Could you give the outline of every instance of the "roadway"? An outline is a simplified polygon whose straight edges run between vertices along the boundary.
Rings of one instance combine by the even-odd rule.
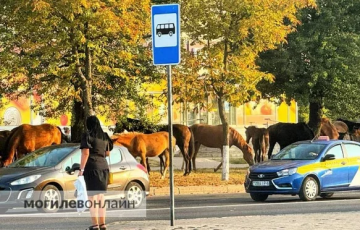
[[[299,200],[298,196],[270,196],[266,202],[256,202],[252,201],[248,194],[225,194],[203,195],[181,195],[175,197],[175,214],[176,220],[182,219],[189,220],[200,218],[219,218],[224,217],[259,216],[265,215],[269,216],[290,215],[288,214],[300,215],[312,213],[317,214],[322,214],[360,212],[360,193],[356,192],[345,192],[335,194],[331,199],[323,199],[319,197],[316,201],[310,202],[304,202]],[[89,218],[80,218],[75,212],[72,217],[46,217],[44,218],[34,217],[32,213],[14,209],[9,211],[4,215],[0,215],[0,229],[85,229],[89,224]],[[124,218],[118,217],[108,217],[107,221],[110,227],[115,225],[119,227],[108,229],[121,229],[122,223],[130,224],[134,221],[139,221],[145,224],[152,220],[169,220],[170,214],[170,200],[168,196],[162,197],[148,197],[146,205],[146,217],[137,218],[133,217],[128,217]],[[137,229],[134,225],[133,229]],[[11,214],[11,216],[6,215]]]

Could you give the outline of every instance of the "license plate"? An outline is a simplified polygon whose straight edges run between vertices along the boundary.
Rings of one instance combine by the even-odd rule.
[[[254,186],[269,186],[270,185],[269,181],[253,181],[252,184]]]

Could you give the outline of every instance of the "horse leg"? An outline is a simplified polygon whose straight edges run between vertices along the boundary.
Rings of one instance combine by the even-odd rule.
[[[164,165],[163,154],[164,156],[163,152],[160,156],[159,154],[160,164],[160,174],[163,174],[163,169]]]
[[[184,170],[184,162],[185,164],[185,170],[183,176],[184,174],[184,176],[188,174],[189,173],[188,169],[189,171],[188,163],[189,159],[186,158],[186,155],[184,146],[181,146],[180,149],[181,152],[183,157],[183,164],[181,170]]]
[[[149,174],[150,174],[151,168],[150,170],[150,165],[148,160],[150,159],[148,158],[146,158],[147,169]]]
[[[197,142],[195,144],[195,150],[193,158],[192,156],[193,165],[193,169],[196,173],[196,162],[195,164],[197,154],[200,148],[201,144]]]
[[[164,172],[162,174],[161,179],[164,179],[168,168],[170,163],[170,158],[169,160],[170,156],[169,151],[167,148],[164,152],[165,156],[165,165]]]
[[[223,154],[223,149],[221,149],[221,163],[217,166],[218,167],[214,169],[214,173],[215,172],[222,166]]]
[[[145,154],[141,154],[141,163],[148,171],[149,167],[148,169],[147,159],[145,155],[146,153]],[[149,175],[149,170],[148,173]]]
[[[268,153],[268,158],[270,161],[272,153],[276,142],[270,141],[270,145]]]

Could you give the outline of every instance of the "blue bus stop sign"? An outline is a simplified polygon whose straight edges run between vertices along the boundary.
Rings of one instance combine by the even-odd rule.
[[[153,61],[153,65],[176,65],[180,63],[180,9],[179,4],[166,4],[164,5],[153,5],[151,8],[151,19],[152,39]]]

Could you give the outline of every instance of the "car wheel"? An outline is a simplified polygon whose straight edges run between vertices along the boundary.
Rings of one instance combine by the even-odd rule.
[[[0,214],[3,214],[7,212],[8,210],[8,208],[0,208]]]
[[[160,33],[162,32],[158,32],[157,36],[158,34],[158,37],[161,37],[162,34]]]
[[[42,191],[40,196],[40,200],[41,200],[43,204],[41,208],[37,207],[38,211],[48,213],[56,213],[59,209],[59,207],[61,204],[62,199],[61,194],[59,190],[56,186],[52,185],[47,185]],[[58,202],[57,205],[53,202],[57,201]],[[50,205],[53,203],[55,205]]]
[[[169,36],[172,36],[173,34],[173,32],[171,30],[169,33]]]
[[[312,177],[307,177],[304,181],[300,190],[299,196],[301,200],[306,201],[310,201],[315,200],[318,194],[318,184],[316,180]]]
[[[319,197],[325,198],[329,198],[333,196],[335,194],[333,193],[323,193],[319,195],[321,196]]]
[[[144,199],[144,192],[142,187],[136,182],[132,182],[128,184],[125,190],[126,198],[127,201],[132,202],[134,202],[134,207],[137,208],[141,205]],[[130,205],[132,207],[133,207],[132,204],[131,202]]]
[[[264,201],[268,198],[268,194],[258,193],[250,193],[251,198],[255,201]]]

